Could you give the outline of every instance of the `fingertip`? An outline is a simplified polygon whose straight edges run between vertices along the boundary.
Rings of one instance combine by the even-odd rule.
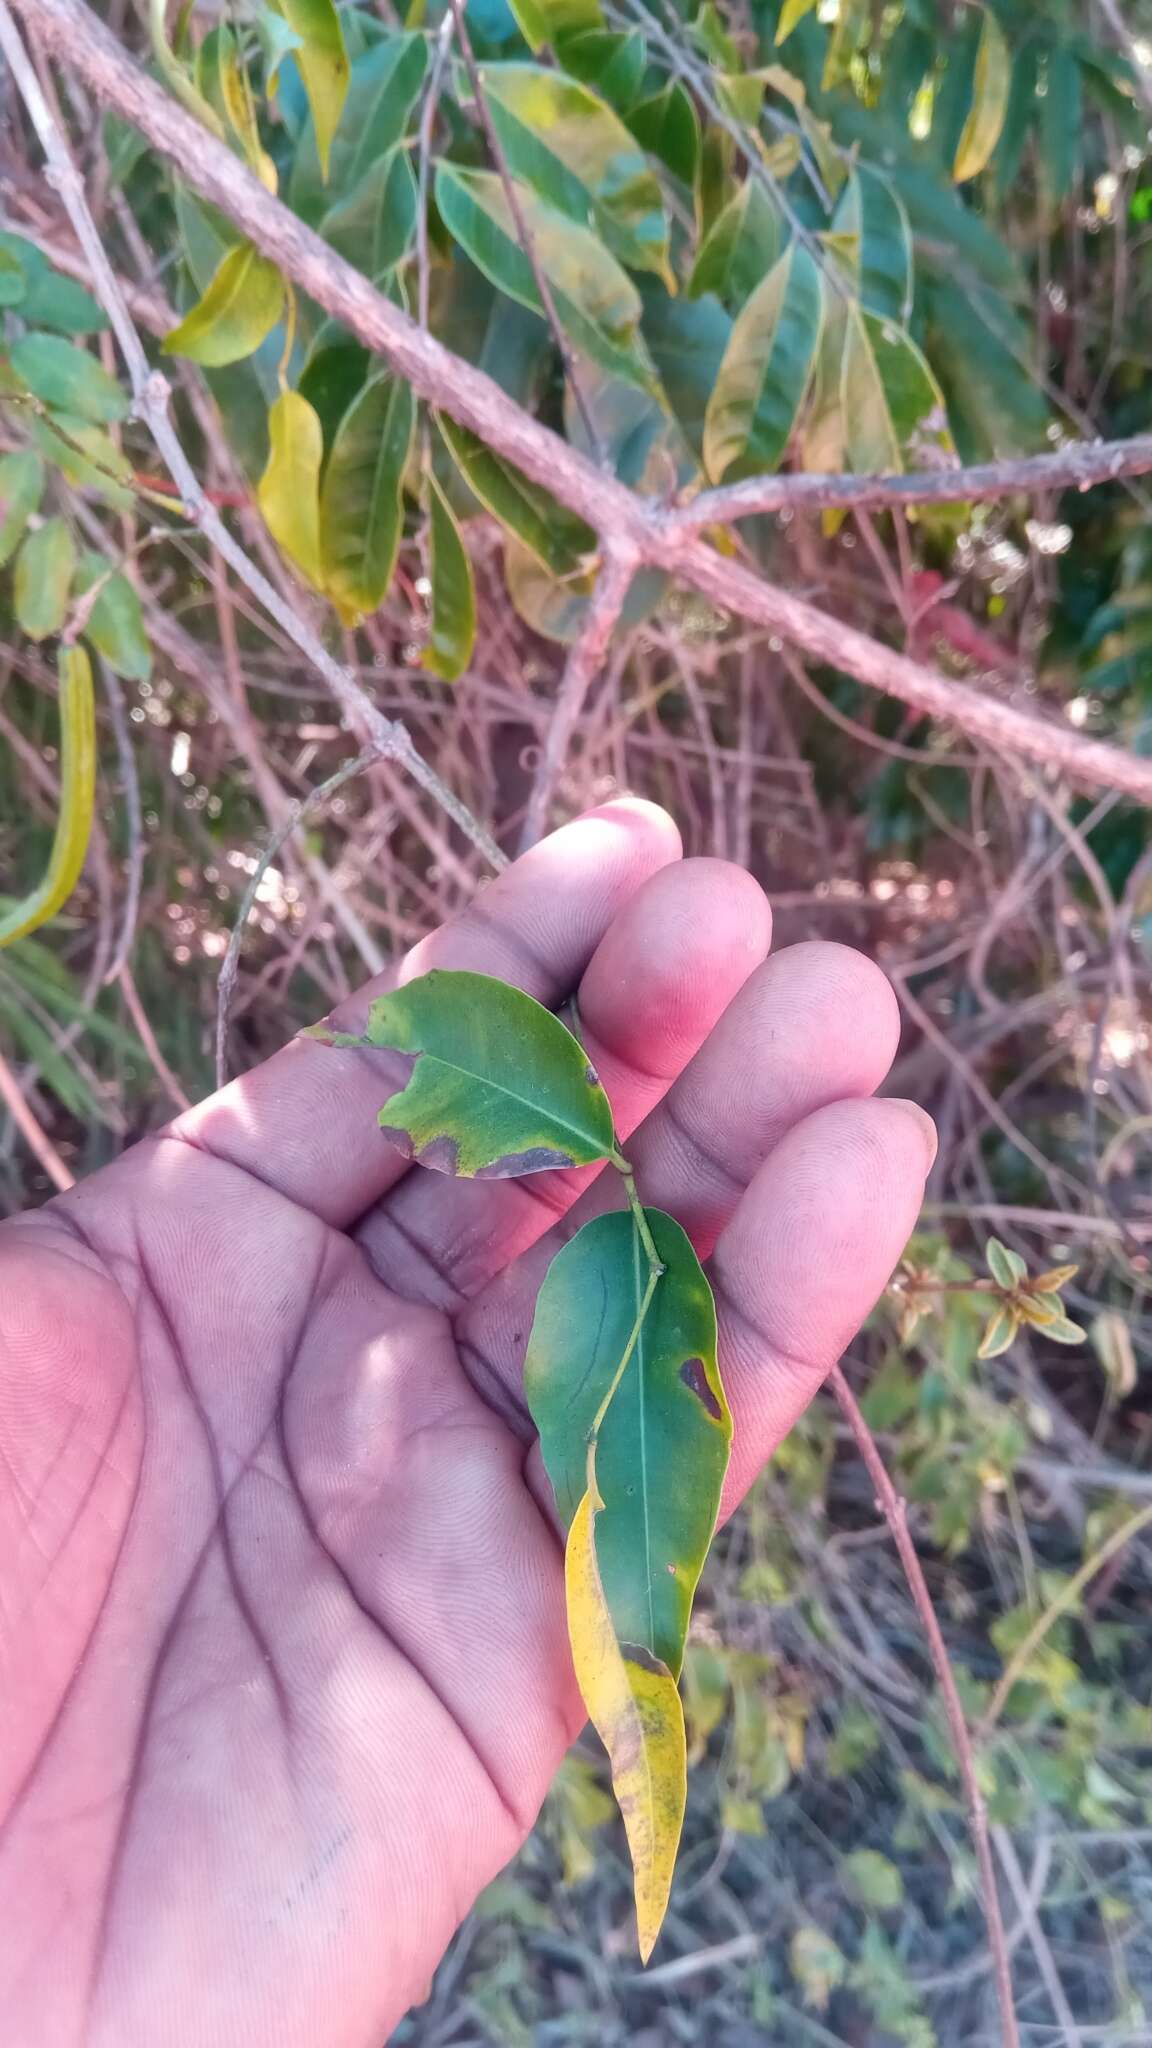
[[[652,801],[628,793],[608,799],[581,814],[568,824],[559,827],[540,844],[544,847],[568,833],[604,828],[614,836],[621,836],[638,851],[642,851],[657,865],[679,860],[682,854],[682,841],[678,826],[668,811]]]

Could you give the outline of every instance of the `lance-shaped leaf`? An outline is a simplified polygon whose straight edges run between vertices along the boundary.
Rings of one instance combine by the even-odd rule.
[[[741,307],[767,276],[779,257],[787,234],[780,213],[758,179],[749,177],[719,214],[701,245],[686,289],[692,298],[711,291],[730,309]]]
[[[807,391],[819,343],[823,311],[820,271],[806,248],[794,241],[737,316],[707,410],[704,443],[705,466],[714,482],[729,473],[731,480],[774,469],[783,457]]]
[[[625,111],[633,105],[643,82],[647,61],[645,41],[639,28],[621,32],[592,28],[563,33],[557,39],[556,52],[563,70],[570,76],[592,86],[619,111]]]
[[[686,1744],[682,1705],[672,1673],[640,1646],[619,1642],[608,1611],[598,1567],[596,1532],[602,1506],[596,1485],[593,1453],[588,1456],[589,1485],[574,1518],[567,1543],[565,1569],[568,1622],[576,1677],[586,1708],[606,1747],[633,1863],[638,1939],[642,1961],[648,1961],[666,1911],[686,1804]]]
[[[187,357],[208,367],[220,367],[252,355],[280,320],[284,303],[284,282],[277,267],[259,254],[249,243],[230,250],[224,257],[202,297],[162,344],[164,353]]]
[[[90,353],[60,337],[41,333],[28,333],[15,343],[8,353],[11,366],[33,394],[47,406],[99,426],[122,420],[129,410],[129,398],[118,382]]]
[[[658,93],[646,99],[630,110],[627,117],[629,127],[643,147],[662,162],[687,186],[693,187],[698,173],[701,150],[700,122],[692,98],[679,80],[673,80]]]
[[[431,587],[431,626],[429,643],[422,656],[422,665],[447,681],[455,681],[469,667],[476,631],[475,591],[471,565],[454,513],[433,472],[428,477],[429,501],[429,560]]]
[[[644,1211],[663,1269],[633,1343],[649,1277],[648,1261],[631,1211],[615,1211],[589,1221],[552,1261],[540,1291],[525,1364],[525,1392],[561,1517],[570,1522],[585,1491],[587,1443],[595,1435],[597,1486],[603,1502],[596,1523],[596,1557],[617,1638],[640,1646],[678,1677],[696,1585],[714,1532],[731,1440],[731,1420],[716,1364],[716,1316],[712,1294],[689,1239],[674,1219],[652,1208]]]
[[[45,484],[45,469],[40,457],[33,450],[17,450],[0,457],[0,566],[6,563],[24,535],[29,518],[39,507]]]
[[[0,947],[23,938],[53,917],[70,896],[80,878],[91,833],[95,799],[97,748],[94,697],[89,657],[82,647],[64,648],[59,658],[60,804],[48,866],[38,886],[0,918]]]
[[[360,344],[350,339],[327,341],[318,338],[300,376],[298,388],[320,420],[325,451],[330,450],[343,417],[366,383],[372,359],[368,351]]]
[[[443,414],[437,420],[444,440],[465,481],[481,504],[553,574],[559,577],[578,573],[596,548],[594,532],[513,465],[487,447],[481,439]]]
[[[897,473],[905,469],[944,468],[955,464],[956,457],[943,397],[929,366],[917,346],[902,329],[854,305],[847,306],[841,389],[849,467],[864,473]]]
[[[378,1119],[388,1138],[422,1165],[464,1177],[502,1178],[592,1162],[610,1155],[614,1141],[609,1103],[584,1050],[559,1019],[521,991],[491,977],[462,971],[435,970],[372,1003],[365,1035],[357,1038],[318,1027],[311,1035],[338,1046],[374,1046],[412,1057],[407,1084],[385,1102]]]
[[[838,203],[833,221],[833,232],[840,238],[846,267],[853,277],[861,304],[868,310],[904,325],[907,320],[912,300],[912,237],[905,208],[889,181],[867,165],[856,164]]]
[[[843,368],[849,299],[847,288],[838,288],[827,271],[821,283],[824,295],[824,316],[810,394],[801,430],[801,464],[805,470],[828,473],[841,472],[847,465],[848,432],[844,409]]]
[[[417,213],[417,186],[408,151],[397,147],[371,165],[346,198],[329,210],[319,226],[325,241],[378,285],[406,255],[414,237]]]
[[[316,146],[323,175],[327,176],[331,144],[339,126],[349,86],[350,67],[340,16],[333,0],[276,0],[277,7],[300,40],[300,48],[294,53],[312,113]]]
[[[314,409],[298,391],[284,391],[268,412],[269,459],[257,487],[257,498],[264,520],[281,550],[313,588],[324,588],[320,542],[319,495],[323,445],[321,423]]]
[[[780,12],[775,37],[777,46],[784,42],[798,24],[817,4],[817,0],[785,0]]]
[[[86,551],[81,555],[73,592],[79,599],[98,585],[96,595],[82,622],[83,636],[117,674],[129,681],[146,682],[152,673],[153,657],[138,592],[122,572],[110,571],[111,565],[97,551]]]
[[[52,517],[24,539],[16,559],[14,575],[14,606],[17,623],[29,638],[41,640],[60,631],[65,621],[76,562],[76,550],[70,529],[61,517]]]
[[[1011,82],[1012,60],[1004,33],[991,7],[985,7],[975,65],[971,105],[957,148],[952,170],[956,184],[973,178],[985,168],[995,150],[1005,119]]]
[[[402,487],[414,430],[415,402],[409,385],[383,372],[369,382],[341,420],[325,469],[320,512],[320,537],[325,586],[347,624],[374,611],[383,600],[392,577],[402,529]]]
[[[521,184],[517,193],[538,264],[548,282],[559,321],[578,347],[606,368],[646,387],[653,377],[634,340],[642,306],[636,288],[597,233],[574,222]],[[461,248],[498,289],[539,314],[544,310],[531,262],[519,242],[516,225],[499,175],[441,162],[436,173],[436,201],[446,227]]]
[[[482,81],[493,123],[511,172],[562,213],[583,226],[595,224],[611,251],[627,266],[653,272],[674,287],[669,268],[669,228],[658,180],[647,164],[642,150],[619,116],[588,87],[553,70],[531,64],[501,63],[483,67]]]
[[[569,34],[602,26],[600,0],[509,0],[511,11],[529,47],[534,51]]]
[[[402,32],[385,37],[354,61],[343,116],[331,147],[327,181],[321,171],[314,124],[308,125],[295,154],[289,189],[291,206],[312,225],[318,224],[334,193],[348,194],[374,164],[387,155],[406,134],[427,66],[428,41],[423,34]]]

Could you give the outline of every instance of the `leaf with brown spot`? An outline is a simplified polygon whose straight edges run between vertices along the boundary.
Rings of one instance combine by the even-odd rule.
[[[418,1163],[444,1173],[466,1177],[504,1178],[594,1162],[612,1154],[614,1142],[611,1108],[581,1046],[556,1017],[523,992],[485,975],[437,969],[374,1002],[363,1037],[329,1033],[322,1026],[311,1035],[331,1045],[386,1048],[411,1057],[407,1084],[384,1103],[378,1118],[385,1135]]]

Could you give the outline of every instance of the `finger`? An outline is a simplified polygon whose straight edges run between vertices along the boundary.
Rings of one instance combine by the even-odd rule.
[[[413,948],[398,968],[375,978],[332,1015],[336,1029],[362,1031],[370,1002],[386,990],[437,967],[479,971],[512,982],[550,1006],[569,995],[615,916],[648,876],[679,857],[679,837],[670,817],[654,805],[630,799],[603,806],[553,834],[486,887],[463,913]],[[403,1063],[382,1052],[339,1051],[298,1038],[261,1066],[176,1120],[170,1133],[246,1170],[334,1226],[345,1228],[409,1169],[403,1157],[375,1128],[379,1108],[403,1083]]]
[[[677,1216],[703,1256],[709,1253],[751,1179],[791,1127],[825,1103],[868,1095],[883,1081],[895,1052],[899,1030],[897,1002],[885,977],[866,957],[846,947],[817,942],[789,948],[758,968],[732,1002],[704,1046],[627,1146],[643,1201]],[[522,1364],[538,1286],[555,1252],[584,1221],[625,1199],[618,1175],[605,1173],[559,1226],[486,1291],[457,1326],[462,1353],[479,1386],[510,1415],[521,1399]]]
[[[720,1239],[708,1271],[718,1308],[721,1368],[734,1420],[733,1449],[722,1512],[730,1512],[812,1398],[883,1292],[915,1226],[937,1141],[930,1117],[915,1104],[891,1100],[834,1104],[818,1111],[792,1130],[757,1175]]]
[[[625,1139],[689,1061],[768,951],[772,927],[769,908],[760,886],[743,870],[715,859],[674,863],[651,877],[627,903],[606,933],[579,985],[581,1036],[611,1100],[617,1133]],[[481,1185],[425,1173],[408,1176],[364,1219],[356,1236],[378,1275],[394,1284],[402,1273],[406,1295],[453,1312],[548,1229],[602,1170],[595,1166]]]

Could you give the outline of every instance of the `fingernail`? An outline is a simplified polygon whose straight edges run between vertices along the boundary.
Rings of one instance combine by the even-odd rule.
[[[938,1136],[934,1120],[918,1103],[906,1098],[885,1098],[892,1107],[897,1109],[914,1121],[921,1135],[926,1151],[925,1174],[929,1171],[935,1159],[938,1147]]]

